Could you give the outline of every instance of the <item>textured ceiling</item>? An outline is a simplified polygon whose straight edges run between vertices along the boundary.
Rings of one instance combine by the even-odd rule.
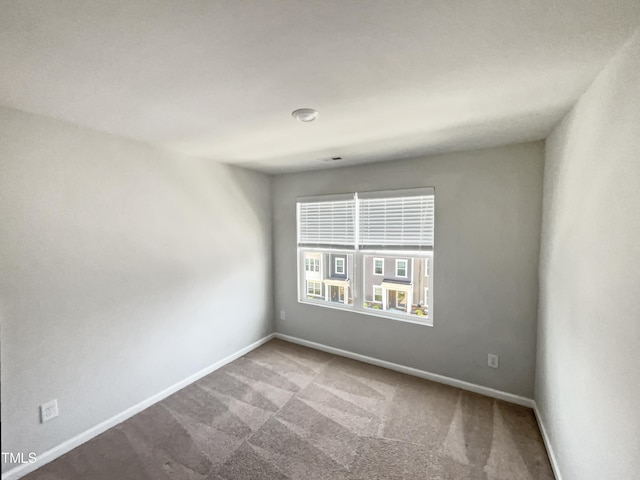
[[[468,0],[428,1],[266,0],[246,1],[180,0],[83,1],[61,0],[33,1],[17,0],[0,2],[0,104],[167,147],[180,152],[272,172],[289,171],[408,157],[429,153],[490,146],[544,138],[640,23],[640,0]],[[321,113],[315,122],[303,125],[290,117],[292,109],[313,106]],[[343,156],[344,162],[323,163],[321,158]]]

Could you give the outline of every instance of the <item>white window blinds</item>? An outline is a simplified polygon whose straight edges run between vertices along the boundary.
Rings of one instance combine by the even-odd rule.
[[[297,203],[298,225],[298,245],[309,247],[330,247],[334,246],[355,248],[355,199],[352,194],[319,201],[311,199],[307,200],[301,200]]]
[[[421,188],[419,189],[374,192],[302,199],[297,202],[298,228],[298,245],[302,247],[347,247],[354,248],[356,243],[356,222],[358,227],[358,244],[361,249],[376,249],[387,248],[421,250],[432,250],[434,243],[434,188]]]
[[[381,192],[359,193],[359,246],[363,249],[389,248],[427,250],[433,249],[434,239],[434,194],[431,188],[402,191]]]

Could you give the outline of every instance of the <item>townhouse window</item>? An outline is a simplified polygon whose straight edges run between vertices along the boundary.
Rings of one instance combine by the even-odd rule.
[[[434,191],[433,188],[357,193],[297,199],[297,228],[299,283],[299,301],[305,303],[429,325],[433,325],[433,267],[435,222]]]
[[[407,277],[407,260],[405,259],[396,259],[396,277],[400,277],[405,278]]]
[[[376,275],[384,275],[384,259],[380,258],[374,258],[373,261],[373,274]]]
[[[320,262],[319,258],[305,258],[305,270],[311,272],[319,272],[320,270]]]
[[[377,303],[382,303],[382,295],[383,295],[382,291],[382,287],[375,285],[373,287],[373,301]]]
[[[321,297],[322,295],[322,283],[318,281],[313,281],[309,280],[308,282],[307,280],[307,295],[313,297]]]

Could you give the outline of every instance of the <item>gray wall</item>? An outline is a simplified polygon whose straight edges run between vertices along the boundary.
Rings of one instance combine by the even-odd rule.
[[[362,166],[286,175],[275,177],[273,198],[275,287],[275,317],[279,319],[279,310],[286,310],[286,321],[276,320],[276,330],[282,333],[490,387],[531,398],[533,394],[538,280],[537,274],[539,245],[544,147],[542,141],[491,149],[449,154],[414,160],[379,163]],[[434,269],[434,328],[298,303],[296,285],[296,225],[295,202],[297,197],[345,192],[435,186],[436,227]],[[497,371],[486,366],[488,352],[500,354],[501,365]]]
[[[640,472],[640,272],[640,31],[612,61],[547,140],[544,186],[544,207],[540,270],[540,306],[536,401],[557,458],[564,480],[638,479]]]
[[[145,145],[12,110],[0,109],[0,304],[2,336],[2,451],[41,453],[225,357],[272,331],[270,178],[257,173],[168,154]],[[60,417],[39,425],[38,405],[54,398],[59,400]]]

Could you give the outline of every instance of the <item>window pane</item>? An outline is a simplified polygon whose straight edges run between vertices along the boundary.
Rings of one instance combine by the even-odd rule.
[[[363,255],[364,295],[363,306],[368,309],[386,311],[420,317],[428,317],[429,289],[429,276],[425,270],[428,264],[424,257],[409,252],[398,255]],[[384,275],[377,274],[380,271],[385,271]]]
[[[374,265],[374,274],[379,275],[385,274],[384,273],[384,259],[379,258],[375,258],[373,259]]]
[[[373,289],[374,294],[373,297],[373,301],[377,303],[382,303],[382,288],[379,286],[374,286]]]
[[[321,297],[322,295],[322,283],[317,281],[309,280],[307,280],[306,285],[307,295],[311,297]]]
[[[399,277],[407,277],[407,260],[403,259],[396,259],[396,276]]]
[[[353,305],[353,281],[352,276],[354,255],[348,252],[330,251],[302,250],[300,264],[305,266],[303,270],[301,266],[301,273],[303,284],[301,290],[303,298],[311,300],[348,305]]]

